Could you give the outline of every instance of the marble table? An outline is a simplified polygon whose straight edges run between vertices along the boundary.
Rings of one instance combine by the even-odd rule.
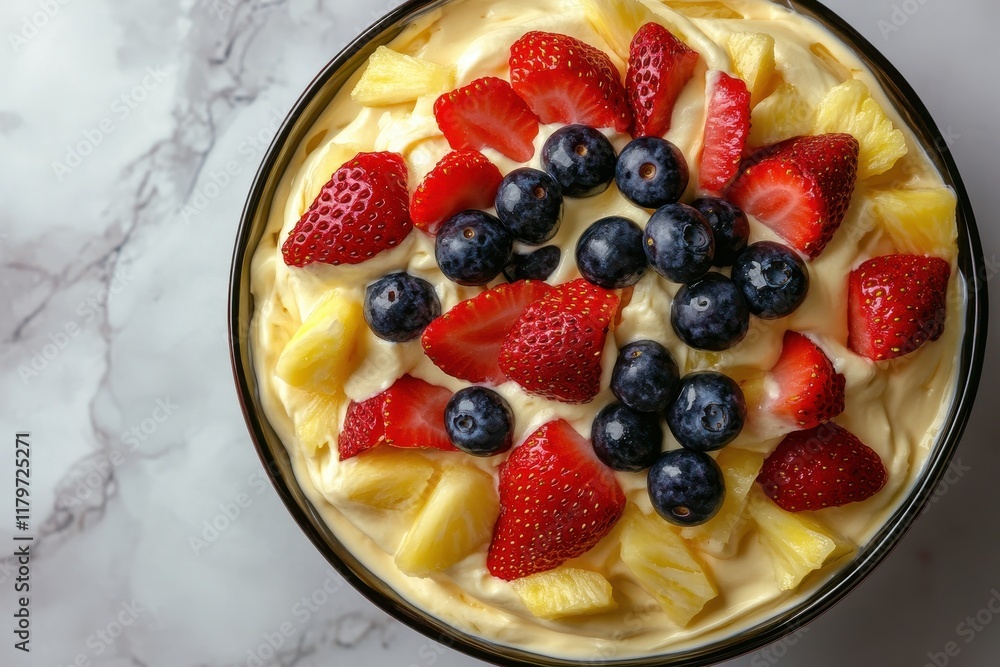
[[[246,433],[233,388],[226,339],[227,278],[237,220],[254,171],[284,114],[324,62],[392,5],[394,0],[132,0],[7,0],[0,7],[0,399],[0,504],[12,512],[15,432],[31,433],[31,653],[14,650],[16,564],[9,556],[0,562],[0,665],[141,667],[316,666],[359,664],[399,667],[459,666],[475,663],[390,619],[341,582],[297,528],[266,481]],[[830,667],[837,665],[994,665],[1000,648],[1000,622],[990,625],[1000,600],[997,484],[1000,374],[995,354],[987,362],[980,398],[950,479],[928,511],[879,570],[847,600],[788,640],[728,664]],[[829,0],[830,4],[892,60],[924,98],[954,151],[979,217],[991,278],[1000,268],[999,189],[995,181],[1000,142],[996,118],[1000,95],[994,82],[1000,6],[988,0]],[[0,534],[4,554],[16,530],[5,519]]]

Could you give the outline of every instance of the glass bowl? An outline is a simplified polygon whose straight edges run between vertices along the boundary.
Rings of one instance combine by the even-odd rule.
[[[585,661],[546,656],[487,641],[450,626],[412,604],[379,579],[344,547],[300,488],[293,473],[288,452],[266,418],[261,405],[249,342],[250,324],[254,306],[249,277],[251,258],[264,230],[277,185],[307,132],[344,84],[378,46],[388,43],[419,15],[445,4],[449,0],[409,0],[376,22],[331,60],[308,86],[286,118],[266,154],[248,195],[236,240],[230,280],[229,327],[231,358],[239,398],[253,444],[278,494],[303,531],[336,570],[373,603],[403,623],[445,645],[485,661],[506,666],[558,667],[588,663],[636,667],[706,665],[730,659],[775,641],[812,621],[851,591],[885,559],[923,509],[947,469],[968,420],[979,381],[986,343],[987,295],[983,254],[969,199],[949,149],[924,105],[897,70],[865,39],[829,9],[814,0],[788,0],[778,3],[818,22],[852,47],[871,69],[949,186],[953,187],[958,197],[958,265],[967,300],[956,392],[950,413],[923,471],[900,506],[857,556],[811,595],[769,619],[723,639],[694,649],[640,658],[620,659],[600,657]]]

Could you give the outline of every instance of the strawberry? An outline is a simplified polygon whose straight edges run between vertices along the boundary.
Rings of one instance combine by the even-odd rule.
[[[538,120],[525,101],[516,93],[509,83],[496,77],[484,77],[473,81],[468,85],[442,95],[435,101],[434,114],[439,126],[452,148],[458,150],[492,148],[518,162],[527,162],[534,154],[533,141],[538,132]]]
[[[402,157],[396,153],[381,152],[377,153],[360,153],[338,169],[294,227],[281,248],[286,265],[300,267],[316,262],[335,265],[360,263],[389,248],[399,245],[412,228],[407,185],[407,170]]]
[[[763,148],[744,161],[736,178],[727,191],[727,199],[758,219],[812,259],[819,255],[840,225],[849,205],[855,186],[858,165],[859,143],[849,134],[826,134],[817,136],[792,138],[775,145]]]
[[[508,380],[499,367],[498,359],[501,345],[517,319],[527,307],[551,289],[545,282],[531,280],[499,285],[460,303],[433,321],[423,332],[422,343],[424,351],[434,364],[450,376],[476,383],[502,384]]]
[[[836,371],[832,363],[820,348],[807,337],[794,331],[787,331],[784,336],[782,350],[777,363],[769,373],[769,385],[775,388],[763,401],[762,409],[799,429],[809,429],[828,421],[843,412],[845,405],[845,377]]]
[[[581,278],[556,287],[531,304],[517,320],[504,340],[500,349],[499,366],[508,378],[516,381],[528,393],[569,403],[584,403],[594,399],[600,388],[601,358],[607,335],[620,299],[614,292],[593,285]]]
[[[700,55],[688,47],[660,24],[648,23],[639,28],[631,42],[626,80],[627,99],[635,120],[634,137],[651,136],[663,137],[670,128],[673,110],[678,96],[692,76]]]
[[[562,34],[533,31],[525,34],[511,46],[509,62],[511,85],[543,123],[585,124],[596,128],[613,127],[619,132],[627,132],[632,125],[632,115],[627,103],[619,72],[609,57],[604,52],[577,39]]]
[[[345,460],[382,443],[395,447],[406,448],[425,447],[457,452],[448,439],[444,423],[444,411],[453,394],[448,390],[409,375],[403,375],[387,390],[360,403],[353,401],[349,404],[338,442],[339,459]]]
[[[914,351],[928,341],[935,341],[943,334],[946,312],[946,295],[951,266],[944,260],[936,257],[910,255],[887,255],[868,260],[850,273],[848,295],[848,347],[858,354],[877,361],[898,357]]]
[[[765,461],[757,478],[767,496],[785,511],[817,510],[864,500],[881,490],[886,481],[887,473],[879,455],[850,432],[832,421],[817,427],[788,434]]]
[[[515,449],[499,469],[500,511],[488,553],[487,566],[492,575],[507,581],[556,568],[568,560],[586,553],[611,531],[625,510],[626,498],[612,470],[598,460],[589,441],[581,436],[563,419],[544,424]]]
[[[410,209],[414,225],[432,235],[436,234],[442,224],[456,214],[467,209],[485,209],[493,206],[496,193],[503,178],[498,168],[481,153],[474,150],[458,150],[445,155],[425,177],[413,194]]]
[[[700,163],[700,185],[704,190],[714,193],[720,192],[737,173],[750,130],[750,94],[744,81],[730,76],[724,72],[718,71],[709,75],[710,96],[708,101],[707,116],[704,134],[704,146]]]

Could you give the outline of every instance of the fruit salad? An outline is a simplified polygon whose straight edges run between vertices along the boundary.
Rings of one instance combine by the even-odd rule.
[[[900,114],[852,49],[810,20],[765,0],[465,0],[427,11],[388,45],[380,46],[309,131],[281,182],[252,269],[254,361],[266,415],[288,449],[300,484],[341,542],[372,572],[421,609],[472,635],[545,655],[586,659],[655,655],[703,645],[749,628],[802,600],[851,560],[903,501],[935,444],[953,398],[964,301],[957,269],[956,201]]]

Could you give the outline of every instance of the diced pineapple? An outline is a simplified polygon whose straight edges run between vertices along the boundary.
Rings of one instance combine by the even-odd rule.
[[[321,148],[305,176],[302,189],[303,197],[300,208],[300,216],[308,208],[319,194],[325,184],[330,181],[333,173],[363,150],[358,144],[341,144],[330,142]]]
[[[796,136],[810,134],[813,120],[813,110],[797,88],[790,84],[784,83],[754,107],[751,116],[751,129],[748,141],[749,145],[756,147],[768,145]]]
[[[599,613],[617,608],[610,582],[601,575],[595,572],[574,568],[563,568],[540,573],[512,581],[512,587],[532,614],[541,618],[550,619]]]
[[[664,0],[665,4],[678,12],[690,17],[697,18],[711,18],[740,19],[744,18],[742,14],[735,11],[726,5],[720,2],[712,0]]]
[[[456,68],[452,65],[444,66],[397,52],[385,46],[380,46],[371,56],[367,67],[352,92],[352,98],[356,103],[369,107],[389,105],[410,102],[425,94],[446,92],[455,88]]]
[[[731,34],[727,42],[727,49],[732,61],[736,74],[745,81],[751,94],[751,107],[756,106],[765,96],[775,71],[774,40],[770,35],[759,33],[736,32]]]
[[[326,394],[313,394],[303,410],[294,416],[294,424],[296,435],[306,454],[311,456],[333,439],[333,433],[338,427],[340,409],[346,400],[341,396]]]
[[[907,151],[905,138],[902,132],[894,127],[882,108],[874,101],[868,88],[863,82],[852,79],[832,88],[817,107],[814,128],[814,134],[841,132],[852,134],[860,144],[858,179],[862,180],[888,171]]]
[[[698,614],[707,602],[718,595],[718,591],[701,564],[696,560],[688,546],[672,527],[656,515],[645,516],[635,506],[630,506],[621,537],[621,558],[642,586],[660,605],[670,621],[682,627]]]
[[[490,539],[499,511],[499,499],[491,476],[474,467],[457,465],[443,469],[439,480],[396,553],[395,562],[402,572],[415,576],[426,576],[454,565]]]
[[[602,38],[623,61],[628,61],[630,45],[634,35],[642,25],[651,22],[663,23],[647,7],[637,0],[582,0],[586,18]],[[665,26],[679,39],[685,39],[672,25]]]
[[[895,248],[902,253],[927,254],[948,258],[957,255],[956,197],[953,191],[946,187],[905,190],[871,191],[870,195],[876,217],[886,230]]]
[[[794,590],[808,574],[852,552],[855,548],[807,513],[792,513],[782,510],[758,489],[754,489],[749,496],[747,507],[758,528],[760,542],[771,557],[777,583],[781,590]]]
[[[702,525],[683,529],[680,534],[704,552],[720,557],[726,555],[736,528],[742,522],[748,494],[763,464],[763,454],[735,448],[731,446],[723,449],[715,460],[723,471],[726,493],[723,504],[717,515]]]
[[[337,394],[341,392],[344,380],[352,373],[362,355],[360,349],[362,328],[364,324],[361,304],[338,289],[334,289],[319,303],[288,342],[277,360],[275,372],[280,379],[293,386],[322,393]]]
[[[352,502],[378,509],[405,509],[419,503],[423,498],[436,469],[430,460],[417,452],[398,448],[378,447],[365,452],[361,455],[344,463],[345,468],[342,485],[343,494]]]

